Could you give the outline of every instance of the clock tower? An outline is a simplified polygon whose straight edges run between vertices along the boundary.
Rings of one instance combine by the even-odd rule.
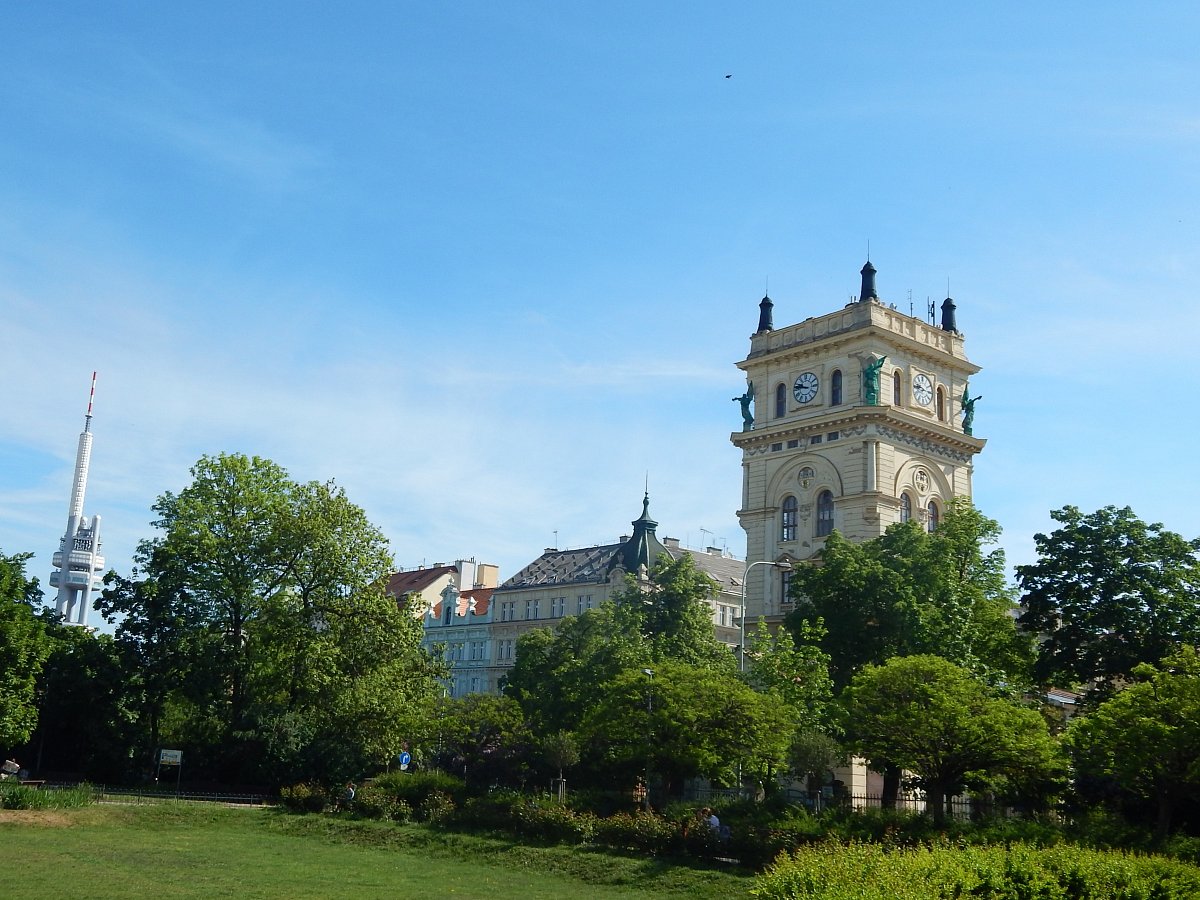
[[[750,337],[750,354],[736,365],[745,372],[755,407],[743,430],[730,436],[742,453],[743,489],[739,517],[747,536],[747,563],[809,560],[819,553],[834,528],[854,542],[878,537],[893,523],[914,520],[933,530],[953,497],[971,495],[972,460],[986,442],[971,433],[973,402],[967,394],[969,377],[980,369],[967,359],[950,297],[942,303],[939,325],[904,314],[879,300],[875,287],[875,269],[869,261],[862,268],[860,297],[839,310],[778,329],[773,327],[773,303],[767,296],[761,301],[758,331]],[[786,572],[767,565],[753,568],[746,586],[746,619],[778,623],[790,608],[786,595]]]

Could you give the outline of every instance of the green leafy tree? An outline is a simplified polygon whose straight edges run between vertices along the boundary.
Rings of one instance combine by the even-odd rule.
[[[1158,524],[1145,524],[1128,508],[1107,507],[1086,515],[1071,505],[1050,514],[1062,526],[1049,534],[1035,534],[1038,562],[1016,568],[1024,610],[1020,625],[1042,637],[1034,673],[1041,682],[1098,683],[1102,697],[1143,663],[1156,663],[1182,643],[1200,643],[1200,539],[1188,540]]]
[[[580,762],[580,752],[577,738],[572,732],[560,730],[544,737],[540,742],[539,747],[542,755],[548,765],[557,772],[558,781],[563,781],[565,770],[573,767]]]
[[[858,673],[843,694],[848,745],[878,769],[892,765],[913,772],[917,784],[926,791],[934,821],[944,823],[946,798],[966,787],[982,787],[1000,776],[1025,781],[1056,778],[1059,767],[1058,751],[1039,712],[998,697],[968,671],[940,657],[924,655],[892,659],[880,666],[868,666]]]
[[[130,674],[123,662],[120,649],[110,635],[91,633],[80,627],[51,623],[45,629],[50,650],[38,682],[39,718],[37,729],[20,758],[41,775],[46,772],[69,773],[97,782],[121,782],[130,776],[131,755],[135,740],[136,692],[130,689]]]
[[[516,786],[523,782],[531,758],[533,741],[519,704],[510,697],[479,694],[470,694],[462,698],[445,700],[441,713],[444,718],[440,731],[437,757],[442,768],[456,775],[461,775],[468,784],[482,788],[495,784]]]
[[[163,494],[154,506],[162,536],[142,542],[136,554],[141,576],[111,579],[102,604],[107,616],[124,616],[115,636],[129,659],[140,664],[141,707],[147,715],[150,748],[165,740],[188,749],[193,770],[220,777],[278,781],[312,778],[333,781],[387,761],[398,751],[423,700],[433,695],[437,670],[420,649],[420,625],[385,596],[383,587],[391,562],[384,538],[333,483],[297,484],[273,461],[226,453],[201,459],[192,469],[193,482],[178,494]]]
[[[536,733],[544,735],[562,730],[575,731],[587,710],[600,701],[609,682],[624,670],[644,667],[651,663],[651,652],[630,606],[607,601],[598,607],[562,621],[557,630],[539,629],[524,633],[518,640],[514,664],[507,676],[504,692],[520,704]]]
[[[1136,680],[1086,715],[1075,718],[1069,726],[1066,743],[1072,757],[1077,778],[1077,788],[1088,803],[1112,795],[1136,805],[1150,803],[1155,811],[1155,836],[1161,841],[1169,835],[1176,809],[1183,803],[1194,803],[1200,796],[1200,659],[1192,646],[1184,646],[1156,666],[1146,663],[1135,666],[1131,676]]]
[[[26,576],[25,565],[31,554],[0,555],[0,747],[14,747],[27,741],[38,720],[36,689],[38,678],[51,648],[42,621],[35,616],[32,605],[40,601],[41,594],[37,581]]]
[[[649,646],[651,658],[655,660],[674,660],[713,667],[729,672],[734,671],[735,663],[727,648],[714,637],[710,600],[719,594],[719,587],[713,579],[697,569],[690,554],[682,554],[677,560],[664,555],[659,558],[644,584],[629,576],[624,590],[613,595],[613,602],[629,611],[640,633]]]
[[[579,732],[588,751],[607,764],[612,777],[630,783],[647,767],[653,779],[661,779],[667,797],[679,796],[685,779],[700,776],[730,784],[740,763],[749,773],[768,774],[785,766],[790,733],[788,710],[776,696],[756,692],[740,681],[711,668],[673,660],[660,661],[652,670],[628,669],[609,682],[601,700],[586,713]]]
[[[1009,613],[1015,608],[1004,578],[1004,555],[1000,549],[986,550],[998,539],[999,526],[961,498],[953,501],[939,528],[930,534],[915,522],[892,525],[879,539],[853,544],[836,532],[828,537],[817,565],[797,567],[792,576],[792,596],[796,604],[787,624],[799,640],[805,623],[822,622],[825,631],[819,645],[829,654],[831,674],[839,690],[865,665],[881,663],[892,657],[928,653],[944,656],[992,683],[1004,682],[1014,687],[1025,681],[1032,651],[1030,639],[1017,630]]]
[[[761,620],[752,635],[747,652],[748,665],[747,682],[756,690],[776,696],[784,703],[790,714],[794,731],[830,731],[834,726],[834,693],[829,671],[829,656],[819,646],[825,630],[819,619],[815,624],[799,623],[800,640],[796,641],[787,630],[771,631]]]

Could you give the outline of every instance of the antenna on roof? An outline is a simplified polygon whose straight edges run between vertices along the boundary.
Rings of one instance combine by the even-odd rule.
[[[708,539],[703,536],[707,535],[711,536],[713,533],[709,530],[705,528],[701,528],[700,530],[705,547],[708,543]]]
[[[935,303],[927,297],[927,318],[930,323],[933,323],[935,316]]]
[[[912,291],[910,288],[908,291],[908,295],[910,310],[910,317],[912,317],[914,312],[914,307],[912,299]]]
[[[554,549],[557,550],[558,548],[558,539],[559,533],[558,529],[554,529],[553,534],[554,532]]]

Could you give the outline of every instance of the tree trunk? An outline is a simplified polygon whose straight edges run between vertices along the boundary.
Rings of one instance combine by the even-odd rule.
[[[883,772],[884,778],[881,797],[881,809],[896,810],[901,778],[901,769],[896,766],[886,766]]]
[[[947,800],[945,784],[938,782],[931,782],[926,785],[927,811],[931,813],[935,825],[940,828],[945,825]]]
[[[1164,791],[1157,796],[1157,813],[1154,837],[1156,844],[1162,844],[1169,837],[1174,805],[1174,799],[1171,793]]]

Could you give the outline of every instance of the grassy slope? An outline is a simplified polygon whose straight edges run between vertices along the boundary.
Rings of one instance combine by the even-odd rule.
[[[596,898],[678,897],[717,898],[744,896],[750,879],[732,874],[675,867],[656,862],[562,848],[530,848],[508,842],[369,822],[353,822],[322,816],[295,817],[265,810],[249,810],[181,804],[102,806],[76,810],[16,812],[0,811],[0,844],[9,863],[0,867],[0,896],[7,898],[204,897],[320,897],[485,898],[489,900],[535,900],[573,896]]]

